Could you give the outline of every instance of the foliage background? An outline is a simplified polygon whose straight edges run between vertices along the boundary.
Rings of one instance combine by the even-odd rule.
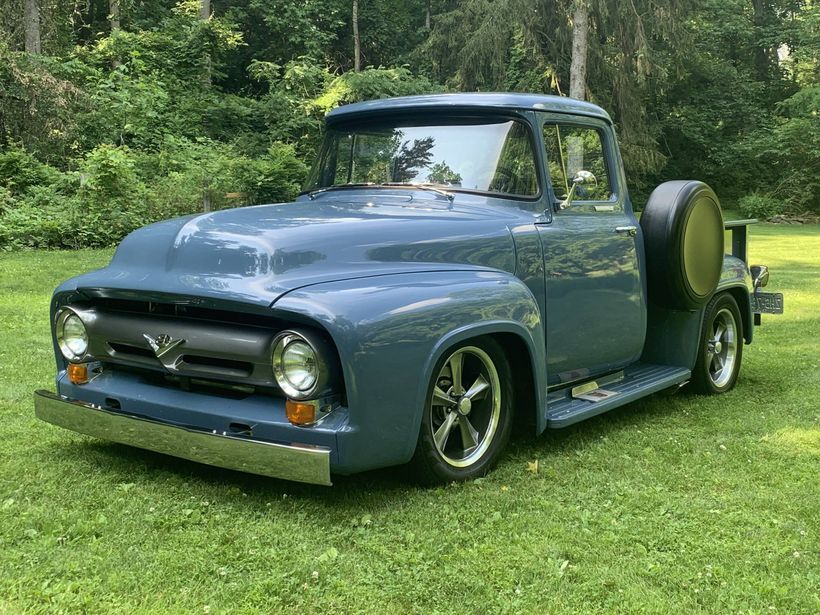
[[[633,199],[639,208],[655,184],[673,178],[699,178],[714,185],[723,199],[737,202],[745,215],[765,217],[786,212],[820,211],[820,8],[815,0],[634,0],[625,3],[596,0],[359,0],[358,5],[363,71],[353,72],[352,0],[214,0],[208,20],[200,17],[201,0],[91,0],[68,2],[39,0],[42,54],[23,52],[23,0],[0,0],[0,248],[39,247],[72,248],[115,244],[125,233],[152,220],[230,206],[290,200],[297,194],[319,140],[323,115],[337,105],[378,97],[436,91],[507,90],[565,94],[568,88],[573,8],[578,1],[589,5],[591,25],[586,97],[610,110],[617,124]],[[113,4],[120,5],[120,28],[114,27],[109,13]]]

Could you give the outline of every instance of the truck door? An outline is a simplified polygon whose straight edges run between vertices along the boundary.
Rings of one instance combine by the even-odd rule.
[[[619,369],[637,361],[642,351],[646,333],[646,307],[639,261],[642,256],[640,229],[627,198],[622,170],[613,133],[606,123],[592,119],[562,120],[544,122],[543,132],[547,173],[553,200],[552,215],[538,225],[545,260],[546,348],[549,385],[568,383]],[[576,186],[573,200],[567,205],[567,196],[579,171],[590,171],[595,178],[586,177],[586,182]]]

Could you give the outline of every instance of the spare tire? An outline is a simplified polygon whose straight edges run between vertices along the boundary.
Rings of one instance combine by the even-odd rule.
[[[694,309],[705,305],[716,289],[721,274],[724,250],[724,226],[718,198],[709,186],[702,182],[690,180],[664,182],[652,192],[640,219],[646,254],[648,292],[650,300],[657,305],[674,309]]]

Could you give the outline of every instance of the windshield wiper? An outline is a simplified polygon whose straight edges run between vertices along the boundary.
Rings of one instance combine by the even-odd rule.
[[[427,183],[412,183],[393,182],[389,183],[383,183],[377,185],[388,187],[407,187],[416,188],[433,192],[448,199],[452,203],[454,199],[454,194],[450,192],[437,187],[433,184]]]
[[[366,182],[362,183],[354,183],[335,185],[325,187],[307,192],[307,195],[310,200],[314,200],[316,195],[325,192],[350,188],[373,187],[381,185],[374,182]]]
[[[452,203],[454,199],[454,193],[438,188],[434,184],[423,183],[389,182],[385,183],[365,182],[363,183],[352,183],[329,186],[307,192],[307,195],[310,200],[314,200],[318,194],[329,191],[346,189],[351,188],[374,187],[407,187],[430,191],[446,198]]]

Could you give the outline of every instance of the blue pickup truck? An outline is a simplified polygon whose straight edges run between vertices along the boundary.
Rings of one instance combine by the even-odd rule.
[[[782,294],[761,292],[768,280],[768,268],[746,264],[746,221],[724,224],[716,195],[698,180],[663,183],[652,193],[638,222],[631,203],[612,120],[601,107],[567,98],[519,94],[456,94],[396,98],[347,105],[328,114],[324,143],[303,192],[294,202],[232,209],[158,222],[125,237],[108,267],[67,280],[55,290],[50,308],[57,370],[56,392],[36,391],[35,410],[40,419],[77,432],[222,467],[309,483],[330,484],[332,476],[403,464],[424,481],[465,480],[485,474],[502,455],[514,420],[531,423],[535,432],[564,427],[651,394],[684,386],[705,394],[724,393],[736,385],[744,344],[750,344],[761,313],[782,311]]]

